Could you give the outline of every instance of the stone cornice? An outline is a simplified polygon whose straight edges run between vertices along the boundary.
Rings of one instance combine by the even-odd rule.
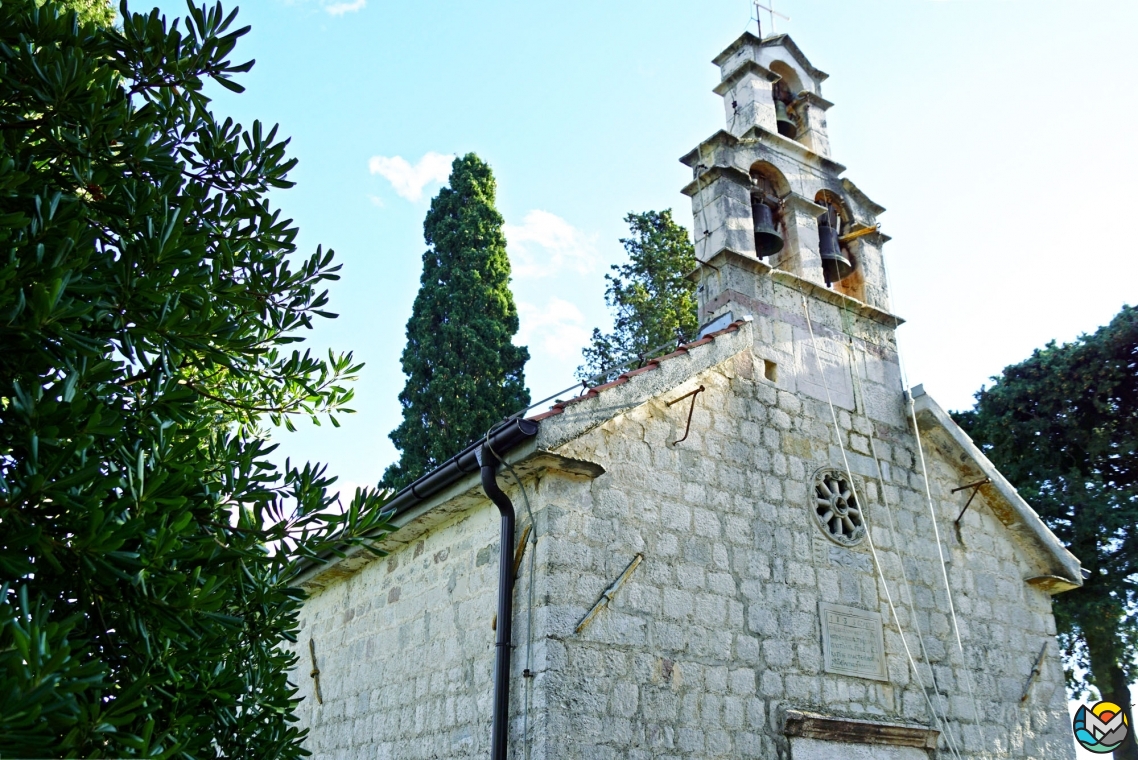
[[[809,105],[815,106],[824,111],[834,106],[833,103],[809,91],[801,91],[796,97],[796,101],[801,101]]]
[[[729,166],[712,166],[683,188],[681,192],[690,197],[695,196],[700,190],[708,187],[715,181],[719,179],[726,179],[749,189],[751,183],[750,176],[735,167]]]
[[[772,47],[781,46],[785,48],[816,82],[820,83],[830,77],[827,73],[818,69],[812,65],[801,50],[789,35],[783,34],[764,38],[759,44],[763,47]]]
[[[829,75],[813,66],[794,42],[787,34],[775,35],[761,39],[749,31],[744,33],[712,60],[713,64],[721,67],[736,51],[745,46],[764,47],[783,46],[791,55],[806,71],[812,77],[819,83],[827,79]],[[733,72],[725,72],[728,76]]]
[[[717,66],[721,66],[739,49],[747,45],[752,45],[756,47],[761,47],[763,41],[751,32],[745,32],[714,58],[711,62]]]
[[[843,177],[841,181],[843,189],[861,205],[865,206],[874,216],[880,215],[886,211],[886,208],[873,201],[850,180]]]
[[[740,143],[745,145],[748,140],[767,144],[774,149],[789,155],[808,165],[814,163],[820,164],[823,169],[836,177],[846,171],[845,166],[815,152],[801,143],[756,125],[747,130],[739,139]]]
[[[686,275],[686,279],[698,282],[700,273],[704,266],[714,269],[730,266],[735,266],[761,276],[765,275],[770,277],[777,283],[795,290],[805,295],[812,296],[854,314],[893,328],[905,323],[904,319],[854,298],[823,286],[789,272],[774,268],[752,255],[747,255],[725,248],[718,252],[691,272]]]
[[[791,192],[781,198],[785,206],[793,211],[806,214],[813,216],[819,216],[827,210],[824,207],[805,197],[793,192]]]
[[[774,82],[780,79],[779,75],[753,61],[748,60],[736,69],[713,89],[714,93],[721,96],[725,95],[741,81],[745,75],[752,73],[769,82]]]
[[[905,320],[895,315],[792,273],[776,269],[771,272],[772,279],[776,282],[804,294],[837,306],[845,310],[893,328],[903,324]]]
[[[701,161],[701,153],[705,155],[704,149],[720,145],[730,148],[736,148],[750,144],[765,144],[768,148],[782,153],[806,165],[818,165],[825,171],[836,177],[846,171],[846,167],[813,151],[802,144],[757,125],[746,131],[742,137],[737,137],[724,130],[718,131],[679,159],[685,166],[694,167]],[[860,198],[865,196],[858,191]],[[868,203],[873,203],[865,198]]]
[[[699,283],[701,274],[706,269],[715,270],[727,265],[732,265],[762,275],[772,272],[773,268],[754,255],[742,253],[729,248],[722,248],[705,261],[700,261],[694,269],[684,275],[685,279]]]
[[[710,137],[703,141],[694,149],[690,151],[678,160],[685,165],[693,168],[702,161],[701,155],[703,152],[703,148],[718,145],[723,145],[727,147],[734,147],[738,145],[740,141],[737,137],[724,130],[719,130]]]

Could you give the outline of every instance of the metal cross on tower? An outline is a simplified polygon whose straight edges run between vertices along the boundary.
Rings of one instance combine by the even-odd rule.
[[[759,37],[762,38],[761,23],[761,11],[766,11],[770,14],[771,20],[771,29],[773,35],[775,32],[775,18],[776,16],[787,21],[792,21],[790,17],[778,12],[774,8],[774,0],[768,0],[770,6],[763,6],[759,0],[755,0],[754,4],[756,9],[755,15],[759,33]]]

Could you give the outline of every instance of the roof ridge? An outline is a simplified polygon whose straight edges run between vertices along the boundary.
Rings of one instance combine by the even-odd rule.
[[[621,373],[617,378],[606,383],[590,388],[577,396],[554,404],[548,411],[526,418],[528,421],[538,422],[563,413],[566,407],[598,396],[605,391],[627,383],[630,378],[658,369],[661,363],[686,354],[693,348],[713,342],[716,337],[739,330],[749,319],[743,318],[735,321],[720,330],[710,333],[694,341],[678,345],[676,350],[666,355],[649,360],[643,367]]]

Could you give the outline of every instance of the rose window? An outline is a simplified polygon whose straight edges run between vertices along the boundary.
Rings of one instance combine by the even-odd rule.
[[[858,543],[865,537],[865,523],[848,475],[838,470],[829,469],[819,472],[815,477],[813,507],[819,526],[831,539],[843,545],[851,546]]]

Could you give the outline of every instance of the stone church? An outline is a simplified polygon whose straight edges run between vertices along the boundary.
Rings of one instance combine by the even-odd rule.
[[[727,124],[683,157],[694,211],[701,338],[527,419],[513,419],[400,493],[384,559],[358,553],[308,570],[301,580],[308,592],[298,644],[301,723],[315,758],[762,758],[772,760],[926,760],[932,758],[1075,758],[1050,597],[1082,585],[1081,565],[927,392],[903,387],[883,258],[878,205],[849,180],[830,154],[822,73],[785,34],[762,39],[747,32],[716,57]]]

